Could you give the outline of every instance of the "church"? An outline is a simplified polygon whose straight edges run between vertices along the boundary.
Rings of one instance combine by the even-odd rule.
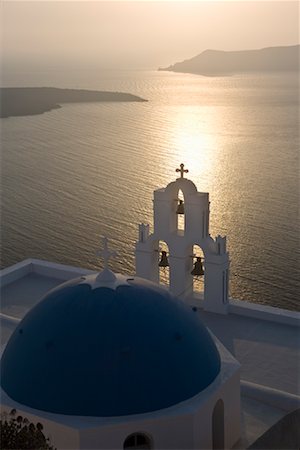
[[[136,274],[131,276],[115,273],[108,267],[115,254],[108,246],[107,238],[103,238],[103,249],[100,254],[104,261],[104,269],[98,273],[51,263],[32,261],[8,270],[6,276],[10,284],[33,270],[41,276],[54,276],[62,281],[43,295],[21,320],[16,323],[2,354],[1,365],[1,391],[2,407],[9,409],[14,408],[28,418],[42,422],[55,447],[66,449],[231,449],[241,437],[240,363],[206,326],[200,319],[192,299],[198,299],[204,310],[222,316],[228,314],[229,257],[225,237],[212,238],[209,232],[209,194],[197,191],[195,184],[184,176],[187,171],[182,163],[176,171],[180,176],[165,187],[154,192],[154,228],[151,234],[148,224],[140,224],[136,249]],[[202,299],[195,291],[195,278],[203,278]],[[168,287],[161,283],[160,271],[167,275]],[[201,256],[194,251],[196,245],[202,250]]]

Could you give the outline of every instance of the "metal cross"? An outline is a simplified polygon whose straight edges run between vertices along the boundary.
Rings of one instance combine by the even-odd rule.
[[[180,164],[180,169],[178,169],[177,167],[176,172],[180,172],[181,176],[179,177],[183,178],[184,177],[184,173],[188,173],[189,171],[188,169],[184,169],[184,164]]]
[[[114,251],[110,251],[108,248],[108,241],[107,237],[103,237],[102,239],[103,243],[103,250],[97,251],[97,256],[99,256],[103,258],[104,262],[104,268],[107,269],[108,267],[108,263],[110,258],[115,256],[118,254]]]

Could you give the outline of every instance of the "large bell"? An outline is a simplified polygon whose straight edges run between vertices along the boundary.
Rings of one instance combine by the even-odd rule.
[[[159,263],[159,267],[168,267],[169,265],[167,254],[167,252],[166,251],[162,251],[161,254],[161,259]]]
[[[194,267],[191,273],[194,276],[200,276],[204,275],[204,272],[201,257],[197,257],[195,264],[194,262]]]
[[[184,204],[183,200],[179,200],[179,202],[177,206],[176,214],[184,214]]]

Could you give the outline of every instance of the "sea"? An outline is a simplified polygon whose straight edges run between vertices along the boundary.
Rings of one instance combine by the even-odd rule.
[[[194,181],[200,191],[209,192],[211,205],[210,232],[211,236],[226,235],[230,254],[230,297],[237,299],[294,310],[299,310],[299,183],[299,93],[298,74],[292,73],[237,75],[226,77],[209,77],[152,70],[53,70],[46,72],[8,74],[2,86],[46,86],[128,92],[149,100],[144,103],[97,103],[65,104],[60,108],[40,115],[0,119],[1,133],[1,268],[31,257],[98,270],[104,266],[97,254],[102,245],[101,236],[108,236],[110,248],[118,253],[109,263],[114,271],[131,274],[135,271],[134,246],[138,236],[138,223],[145,222],[153,229],[153,191],[166,185],[177,178],[175,170],[182,162],[189,171],[188,178]]]

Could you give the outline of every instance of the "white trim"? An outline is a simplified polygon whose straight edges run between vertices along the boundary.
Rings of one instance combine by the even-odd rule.
[[[285,309],[243,301],[231,299],[229,303],[229,313],[239,315],[260,319],[270,321],[277,323],[284,324],[292,326],[300,326],[300,313],[296,311],[285,310]]]
[[[251,398],[258,401],[280,409],[285,411],[290,412],[300,407],[300,397],[297,395],[258,384],[244,380],[241,380],[241,395],[245,397]]]
[[[56,278],[60,280],[66,280],[77,277],[77,276],[93,274],[97,272],[86,269],[52,262],[36,259],[32,259],[30,258],[11,266],[4,269],[0,271],[0,282],[2,287],[20,279],[30,273],[34,273],[43,276]]]

